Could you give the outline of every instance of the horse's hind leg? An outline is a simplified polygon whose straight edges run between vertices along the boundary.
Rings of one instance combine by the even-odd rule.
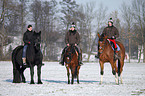
[[[21,73],[22,78],[22,82],[25,83],[26,83],[25,77],[24,74],[24,70],[26,69],[22,69],[20,75]]]
[[[79,85],[79,72],[80,66],[78,66],[77,69],[77,82]]]
[[[123,84],[122,75],[123,68],[124,64],[124,60],[120,60],[120,74],[121,84]]]
[[[112,67],[114,64],[114,69],[111,70],[115,70],[115,73],[113,75],[115,74],[115,80],[116,84],[119,84],[118,72],[118,68],[116,64],[117,63],[117,59],[112,66],[112,64],[111,63]]]
[[[67,71],[68,80],[68,84],[70,84],[70,76],[69,67],[66,67]]]
[[[30,84],[35,84],[34,81],[33,77],[34,79],[34,66],[31,65],[30,68],[31,80]]]
[[[43,84],[41,80],[41,64],[37,66],[37,70],[38,82],[37,84]]]

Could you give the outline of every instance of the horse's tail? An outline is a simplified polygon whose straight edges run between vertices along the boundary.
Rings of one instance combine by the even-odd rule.
[[[16,64],[16,57],[18,53],[23,47],[24,46],[19,46],[15,48],[12,53],[12,61],[13,65]]]
[[[12,57],[13,69],[13,83],[20,83],[21,82],[20,71],[19,73],[20,68],[18,67],[18,63],[16,61],[16,57],[19,51],[23,46],[18,46],[20,47],[16,47],[13,51],[12,53]]]
[[[120,67],[121,69],[120,59],[118,59],[118,76],[120,76]]]
[[[76,72],[74,74],[74,78],[77,78],[78,69],[77,71],[78,67],[77,65],[74,72]]]

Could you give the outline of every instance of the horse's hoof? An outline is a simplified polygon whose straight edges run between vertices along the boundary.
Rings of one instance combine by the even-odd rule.
[[[44,84],[42,82],[38,82],[37,84]]]
[[[22,83],[26,83],[26,81],[22,81]]]
[[[30,84],[36,84],[34,82],[30,82]]]

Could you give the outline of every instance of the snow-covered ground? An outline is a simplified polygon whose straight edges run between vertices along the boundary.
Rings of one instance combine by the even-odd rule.
[[[12,83],[12,76],[13,78],[12,71],[12,64],[11,62],[1,61],[0,64],[0,96],[129,96],[133,95],[136,96],[145,96],[145,63],[139,63],[141,64],[135,63],[125,63],[124,67],[123,76],[123,84],[117,85],[115,83],[114,77],[112,73],[111,67],[109,63],[106,63],[104,67],[104,73],[103,84],[101,85],[99,84],[100,78],[100,68],[99,63],[84,63],[80,70],[80,84],[77,84],[75,79],[75,83],[72,85],[68,85],[67,82],[67,78],[66,71],[65,67],[58,64],[58,62],[44,62],[45,64],[42,68],[42,80],[43,84],[41,85],[35,84],[33,85],[29,84],[30,80],[30,73],[29,68],[25,70],[26,83],[24,83],[16,84]],[[37,67],[35,67],[35,81],[37,84],[37,70],[36,72]]]

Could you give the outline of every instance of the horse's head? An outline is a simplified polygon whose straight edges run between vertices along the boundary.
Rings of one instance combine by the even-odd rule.
[[[71,46],[68,46],[66,50],[66,54],[68,55],[72,54],[71,55],[75,53],[75,47],[73,45],[69,45]]]
[[[75,53],[76,55],[75,47],[72,45],[71,45],[67,47],[65,54],[66,62],[69,63],[70,63],[72,58]]]
[[[107,36],[101,35],[98,33],[99,40],[98,41],[98,52],[101,53],[102,53],[105,47],[105,45],[107,41]]]
[[[34,30],[34,36],[33,34],[34,40],[34,45],[37,51],[38,50],[40,49],[41,37],[41,31],[39,32],[35,32]]]

